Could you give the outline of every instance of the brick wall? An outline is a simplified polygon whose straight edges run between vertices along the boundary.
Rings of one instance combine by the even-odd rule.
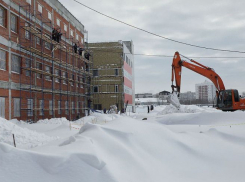
[[[6,70],[0,70],[0,82],[6,82],[6,88],[0,88],[0,97],[6,97],[5,102],[5,117],[8,119],[15,118],[25,120],[30,119],[35,120],[54,117],[65,117],[71,120],[75,119],[78,115],[82,116],[85,108],[80,105],[79,109],[72,110],[71,106],[74,101],[74,107],[78,108],[78,102],[85,103],[87,99],[84,95],[86,90],[84,83],[76,83],[79,81],[87,81],[89,76],[89,72],[84,72],[85,68],[85,58],[74,56],[65,51],[73,51],[73,44],[76,42],[80,47],[84,47],[83,42],[84,35],[80,28],[84,25],[74,26],[80,23],[71,15],[64,17],[60,14],[64,10],[65,13],[69,12],[57,1],[57,2],[62,8],[57,12],[55,7],[50,6],[47,0],[42,0],[36,1],[32,0],[30,7],[25,6],[29,4],[24,0],[13,0],[13,2],[0,0],[0,6],[5,9],[6,17],[6,22],[4,26],[0,26],[0,32],[1,38],[5,43],[0,43],[0,49],[6,51]],[[43,21],[46,27],[50,27],[49,30],[36,23],[33,23],[35,30],[40,32],[42,38],[46,37],[51,37],[52,26],[56,28],[60,27],[60,31],[63,33],[62,46],[51,45],[49,49],[45,47],[45,40],[37,41],[37,33],[35,34],[29,33],[30,37],[26,38],[27,31],[22,27],[30,25],[27,22],[34,19],[29,18],[33,16],[24,17],[25,15],[19,13],[19,4],[25,12],[32,12],[39,21]],[[16,55],[21,58],[20,65],[22,68],[20,73],[15,73],[10,70],[9,62],[11,66],[11,55]],[[50,73],[54,74],[56,69],[60,71],[62,77],[64,71],[67,75],[67,84],[64,84],[62,78],[58,78],[58,83],[55,77],[51,77],[51,80],[48,80],[49,75],[45,75],[46,67],[50,67]],[[14,117],[14,98],[21,98],[21,117]],[[14,32],[10,30],[9,14],[15,15],[17,19],[17,30]],[[28,107],[27,100],[31,98],[33,101],[33,116],[28,116],[28,110],[23,110]],[[40,105],[39,100],[44,100],[44,115],[40,115]],[[31,91],[19,90],[19,87],[24,88],[28,87],[29,89],[34,87],[40,89],[39,91]],[[49,101],[53,99],[54,110],[51,116],[49,109]],[[27,65],[26,60],[30,60],[30,67],[40,71],[30,70],[26,70]],[[68,101],[69,109],[69,113],[65,115],[65,101]],[[61,100],[61,114],[58,114],[58,100]],[[70,27],[74,32],[74,38],[71,40],[70,31]],[[32,48],[38,50],[38,52],[34,51],[28,52],[26,48]],[[38,12],[38,4],[42,5],[42,13]],[[42,90],[48,90],[55,91],[53,94]],[[60,26],[57,25],[57,19],[60,19]],[[64,30],[64,24],[67,25],[67,31]],[[51,20],[50,20],[47,13],[51,13]],[[37,67],[37,63],[41,63],[41,67]],[[11,91],[11,98],[9,98],[9,91]],[[9,106],[9,99],[11,99],[11,106]],[[19,17],[21,16],[25,18],[25,20]],[[78,36],[78,41],[76,38],[76,33]],[[11,44],[11,48],[7,46]],[[44,56],[49,54],[49,57]],[[66,17],[72,17],[70,19]],[[21,48],[17,44],[21,45]],[[12,43],[10,44],[9,39]],[[10,111],[11,113],[9,118]]]

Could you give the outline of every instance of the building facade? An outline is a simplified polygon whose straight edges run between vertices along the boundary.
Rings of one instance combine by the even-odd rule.
[[[170,94],[170,92],[168,91],[164,91],[166,90],[159,92],[157,95],[159,102],[161,105],[165,105],[169,103],[168,102],[167,99]]]
[[[208,82],[206,79],[205,82],[199,84],[195,84],[195,87],[196,99],[199,100],[211,102],[213,101],[216,95],[216,89],[215,85],[211,82]]]
[[[158,96],[159,98],[167,100],[168,95],[170,95],[170,93],[171,92],[167,91],[163,90],[165,91],[159,92]]]
[[[93,97],[92,104],[93,108],[100,110],[104,109],[108,110],[111,105],[116,105],[119,111],[126,107],[132,111],[135,111],[135,93],[134,70],[133,41],[118,41],[116,42],[112,42],[90,43],[89,48],[93,53],[93,71],[92,86]]]
[[[0,116],[9,119],[17,118],[16,119],[36,121],[40,119],[58,117],[66,117],[70,121],[83,116],[90,100],[90,85],[91,75],[89,72],[89,68],[92,62],[90,54],[85,45],[87,32],[82,24],[57,0],[0,0],[0,98]],[[81,49],[79,54],[74,48],[74,44],[78,45]],[[58,30],[62,35],[58,40],[57,31],[54,35],[54,28]]]

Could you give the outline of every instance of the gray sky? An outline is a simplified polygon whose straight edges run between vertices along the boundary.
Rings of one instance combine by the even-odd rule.
[[[120,20],[162,36],[188,43],[208,47],[244,51],[245,33],[245,1],[241,0],[206,0],[204,1],[192,0],[107,0],[103,1],[99,0],[77,0],[82,3],[96,10]],[[89,42],[111,41],[124,40],[133,40],[134,43],[135,53],[173,56],[176,50],[190,58],[197,56],[236,57],[245,57],[245,54],[223,52],[201,49],[176,43],[142,32],[115,21],[107,18],[82,6],[71,0],[59,0],[85,27],[89,34]],[[135,56],[135,71],[136,93],[150,92],[155,93],[165,90],[171,91],[171,71],[172,57],[163,57]],[[231,88],[236,89],[240,92],[245,91],[245,59],[229,58],[224,59],[196,58],[193,59],[207,66],[211,67],[220,75],[227,89]],[[195,91],[195,84],[204,82],[206,78],[183,67],[182,76],[181,92],[190,91]]]

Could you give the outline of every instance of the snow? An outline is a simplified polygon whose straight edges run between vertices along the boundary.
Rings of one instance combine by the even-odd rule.
[[[0,181],[8,182],[19,181],[29,182],[34,181],[41,182],[45,181],[60,182],[75,181],[98,182],[123,182],[127,181],[138,182],[161,181],[182,182],[219,181],[226,182],[230,181],[243,182],[245,178],[245,119],[245,112],[241,111],[233,112],[223,112],[210,107],[182,106],[179,111],[170,106],[158,106],[148,114],[146,106],[137,107],[136,113],[128,113],[123,115],[94,113],[90,116],[85,117],[74,122],[70,122],[63,118],[56,118],[39,122],[35,124],[26,124],[22,122],[0,119]],[[17,148],[13,147],[11,139],[13,131],[16,137],[21,136],[22,140],[16,140]],[[5,139],[8,135],[9,139]]]
[[[51,118],[53,119],[49,119],[39,120],[38,123],[51,124],[68,124],[69,122],[70,121],[65,118]]]
[[[35,131],[28,130],[27,128],[23,128],[15,124],[13,124],[17,122],[14,119],[12,124],[12,122],[8,122],[8,121],[2,118],[0,118],[0,143],[4,142],[10,145],[13,145],[13,133],[18,147],[23,148],[31,148],[36,147],[57,139],[59,137],[50,137],[42,133],[39,133]],[[23,122],[18,123],[25,126],[29,124],[27,124]]]

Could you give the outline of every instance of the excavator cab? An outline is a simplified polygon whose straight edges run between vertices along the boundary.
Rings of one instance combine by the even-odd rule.
[[[217,108],[223,111],[234,111],[236,106],[239,102],[240,101],[239,98],[239,94],[237,90],[222,90],[218,93],[217,102]]]

